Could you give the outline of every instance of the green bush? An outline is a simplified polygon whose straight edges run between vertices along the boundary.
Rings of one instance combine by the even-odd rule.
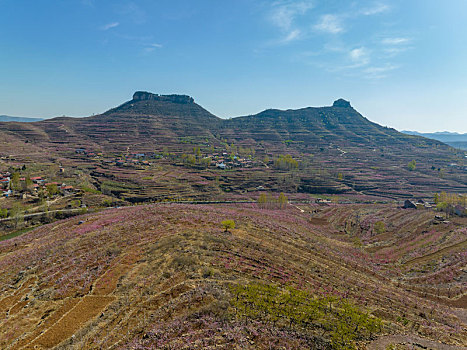
[[[229,229],[233,229],[235,228],[235,224],[234,220],[228,219],[230,220],[225,220],[221,222],[222,225],[225,230],[226,233],[227,231],[228,233]]]
[[[233,296],[230,302],[231,306],[238,318],[254,319],[271,323],[275,326],[279,324],[283,327],[300,328],[305,331],[319,328],[328,339],[334,349],[356,349],[356,341],[370,339],[374,334],[381,332],[382,324],[381,320],[362,311],[348,300],[335,298],[331,296],[318,298],[307,292],[292,287],[280,288],[274,285],[253,283],[248,285],[234,285],[229,288]]]
[[[81,188],[82,190],[83,191],[87,193],[96,194],[101,194],[101,192],[100,191],[90,187],[86,187],[86,186]]]
[[[385,225],[383,221],[379,221],[374,224],[374,231],[378,234],[384,233],[386,230],[386,229]]]
[[[113,203],[112,200],[108,199],[104,199],[102,202],[102,206],[107,207],[111,207]]]
[[[4,208],[5,209],[0,209],[0,218],[7,218],[8,214],[8,210]]]

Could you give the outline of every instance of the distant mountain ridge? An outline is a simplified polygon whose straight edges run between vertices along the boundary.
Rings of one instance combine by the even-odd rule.
[[[467,133],[462,134],[455,132],[446,132],[448,131],[429,133],[422,133],[415,131],[400,131],[405,134],[420,136],[440,141],[445,143],[453,147],[465,150],[467,150]]]
[[[0,115],[0,122],[35,122],[39,121],[44,120],[44,118],[40,118],[22,117],[16,117],[4,115]]]
[[[417,152],[421,146],[443,148],[443,143],[405,134],[372,122],[356,111],[349,102],[343,99],[336,100],[331,107],[308,107],[295,110],[285,110],[269,109],[254,115],[244,116],[227,119],[221,119],[194,102],[192,97],[185,95],[160,95],[138,90],[130,100],[99,115],[82,118],[60,117],[20,126],[3,126],[2,129],[29,141],[53,144],[87,145],[104,149],[126,148],[138,144],[142,150],[153,150],[155,146],[162,144],[176,148],[181,139],[210,140],[215,143],[227,141],[252,145],[271,142],[276,150],[285,143],[300,152],[322,147],[356,147],[370,150],[390,147]]]
[[[441,141],[402,133],[392,128],[382,126],[364,117],[347,100],[339,99],[329,106],[282,110],[269,109],[254,115],[222,119],[197,104],[192,97],[185,95],[161,95],[138,91],[128,101],[99,115],[81,118],[61,117],[30,123],[0,123],[0,136],[6,141],[1,153],[15,156],[20,152],[29,156],[34,153],[40,158],[59,157],[76,161],[75,150],[81,148],[114,160],[130,153],[170,155],[172,165],[182,166],[184,159],[196,152],[195,163],[209,161],[214,157],[236,153],[251,154],[257,163],[242,170],[222,173],[223,181],[222,189],[239,193],[246,188],[269,185],[276,190],[305,193],[344,193],[352,191],[389,198],[410,197],[415,193],[422,194],[442,190],[463,193],[467,191],[467,176],[459,159],[465,155]],[[98,183],[123,176],[121,169],[99,161],[92,173]],[[275,161],[289,155],[301,163],[300,168],[290,180]],[[132,194],[132,201],[146,200],[159,193],[152,184],[146,184],[139,194]],[[191,175],[196,174],[209,182],[216,177],[199,164],[195,164],[198,168],[187,170]],[[127,173],[128,179],[139,183],[137,173]],[[416,160],[416,171],[410,171],[406,165]],[[169,186],[166,193],[180,193]],[[199,194],[201,190],[196,188],[192,190]],[[217,184],[212,191],[219,191]],[[186,186],[182,176],[179,180]],[[449,172],[440,171],[449,167]],[[457,168],[449,166],[459,163]]]

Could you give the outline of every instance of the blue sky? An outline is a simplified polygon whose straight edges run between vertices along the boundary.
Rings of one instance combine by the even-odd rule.
[[[328,105],[340,97],[350,100],[353,106],[370,120],[402,130],[435,131],[447,130],[467,133],[467,0],[358,1],[290,0],[267,1],[233,0],[0,0],[0,114],[36,117],[49,117],[61,115],[82,116],[100,113],[129,99],[135,90],[145,90],[157,93],[179,93],[192,95],[197,102],[213,113],[223,118],[256,113],[267,108],[281,109]]]

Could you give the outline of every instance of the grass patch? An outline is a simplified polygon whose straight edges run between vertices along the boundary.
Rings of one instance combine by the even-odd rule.
[[[141,188],[137,185],[124,182],[110,181],[111,180],[107,181],[104,181],[101,185],[101,192],[105,194],[109,194],[111,193],[116,194],[128,192],[133,192],[131,191]]]
[[[252,283],[247,285],[234,285],[229,288],[233,296],[230,302],[231,306],[237,318],[259,320],[266,323],[270,323],[273,327],[277,325],[294,330],[311,331],[317,330],[330,341],[332,349],[343,349],[350,350],[357,349],[356,342],[370,339],[382,330],[382,320],[361,310],[347,299],[330,296],[324,297],[317,297],[307,292],[291,287],[281,288],[275,285],[267,284]]]
[[[81,188],[84,192],[88,193],[95,194],[101,194],[101,191],[95,189],[90,187],[83,187]]]
[[[32,227],[24,228],[13,232],[2,236],[0,236],[0,241],[3,241],[11,239],[19,236],[33,230],[34,229],[39,226],[34,226]]]

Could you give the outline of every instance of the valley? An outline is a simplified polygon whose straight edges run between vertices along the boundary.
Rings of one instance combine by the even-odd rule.
[[[267,110],[255,115],[225,119],[218,118],[184,95],[160,95],[139,91],[129,101],[102,114],[84,118],[63,117],[28,123],[0,123],[0,215],[0,348],[11,349],[359,349],[409,349],[419,346],[448,349],[467,348],[467,217],[466,213],[467,175],[466,153],[435,140],[404,134],[369,121],[344,100],[336,100],[332,106],[291,110]]]

